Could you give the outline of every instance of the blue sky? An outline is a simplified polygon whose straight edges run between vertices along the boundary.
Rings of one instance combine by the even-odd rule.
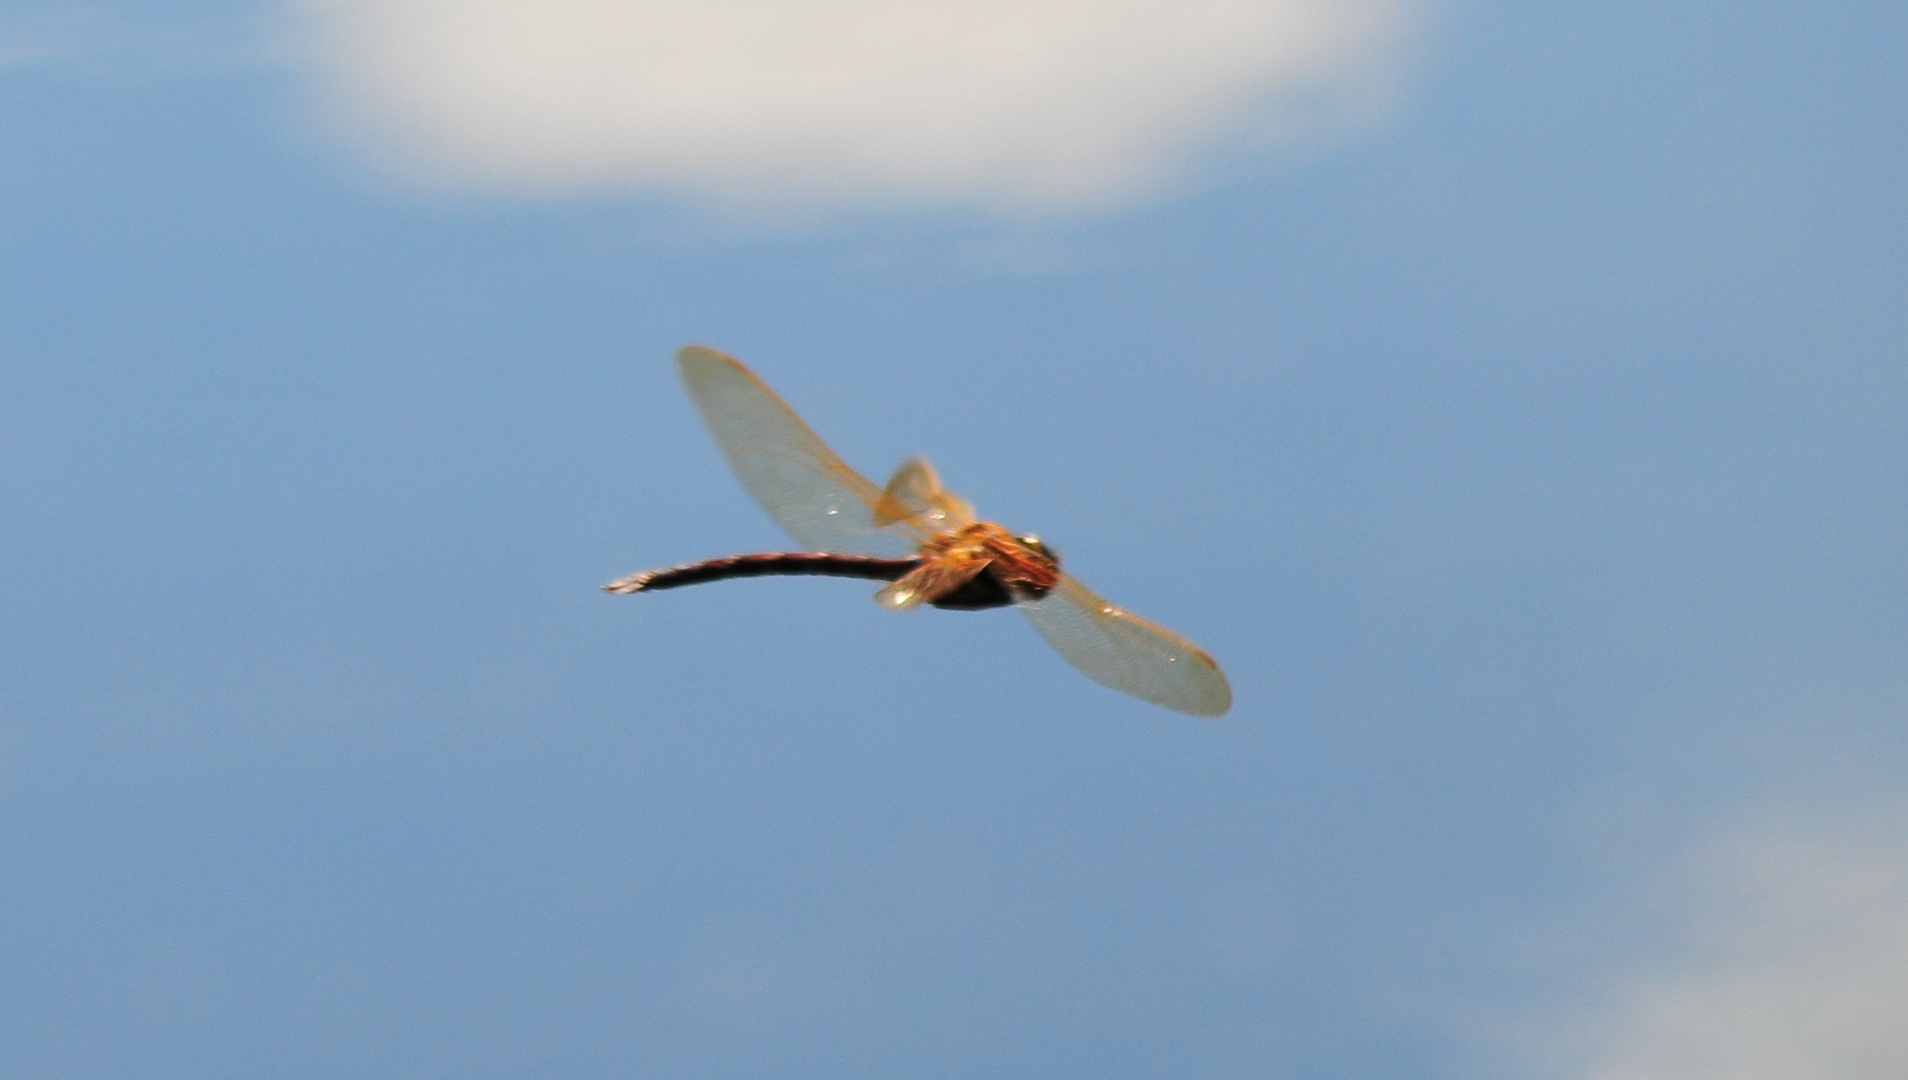
[[[817,2],[791,34],[730,32],[791,11],[770,5],[491,4],[479,18],[428,2],[14,5],[0,21],[0,561],[0,1065],[8,1076],[885,1076],[1713,1078],[1893,1075],[1908,1067],[1908,361],[1907,13],[1894,4],[1280,4],[922,6],[918,24],[881,6]],[[1191,721],[1078,677],[1011,612],[885,614],[856,581],[759,581],[615,598],[595,586],[643,567],[786,544],[728,473],[668,363],[691,340],[749,361],[852,463],[877,476],[919,451],[988,517],[1050,539],[1093,588],[1198,640],[1227,667],[1238,704],[1222,722]],[[812,71],[842,72],[844,91],[783,92]]]

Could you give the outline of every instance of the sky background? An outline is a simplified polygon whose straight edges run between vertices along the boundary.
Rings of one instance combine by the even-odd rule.
[[[1898,3],[954,3],[260,2],[175,0],[0,8],[0,1071],[11,1077],[1205,1077],[1579,1080],[1878,1079],[1908,1072],[1908,8]],[[1049,539],[1093,588],[1196,639],[1226,666],[1238,704],[1221,722],[1194,721],[1112,693],[1074,673],[1013,612],[885,614],[862,582],[774,579],[613,598],[596,586],[644,567],[787,544],[728,473],[668,362],[690,340],[743,357],[850,462],[876,477],[920,451],[988,517]]]

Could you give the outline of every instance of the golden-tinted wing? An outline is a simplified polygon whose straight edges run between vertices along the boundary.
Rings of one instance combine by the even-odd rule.
[[[1232,695],[1227,681],[1213,659],[1191,642],[1151,622],[1113,606],[1065,574],[1056,586],[1042,597],[1021,596],[1016,603],[1042,637],[1069,662],[1096,682],[1159,705],[1198,716],[1217,717],[1229,711]]]
[[[963,498],[944,489],[931,465],[917,454],[903,462],[889,480],[875,508],[874,518],[878,525],[911,519],[917,527],[932,533],[954,532],[976,521],[973,507]]]
[[[881,555],[911,555],[925,538],[912,521],[876,521],[874,511],[883,493],[845,463],[764,383],[735,359],[707,347],[691,345],[677,352],[678,371],[698,409],[738,478],[763,509],[800,545],[808,550]]]

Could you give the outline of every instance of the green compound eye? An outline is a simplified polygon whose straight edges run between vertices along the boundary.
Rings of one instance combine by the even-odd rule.
[[[1056,566],[1059,562],[1059,553],[1040,540],[1036,535],[1026,534],[1015,538],[1018,542],[1038,553],[1054,561]]]

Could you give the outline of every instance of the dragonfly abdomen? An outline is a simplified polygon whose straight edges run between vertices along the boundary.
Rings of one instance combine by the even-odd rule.
[[[639,573],[602,586],[605,591],[620,594],[660,590],[725,579],[764,576],[831,576],[883,581],[894,581],[922,564],[920,558],[889,558],[831,553],[803,553],[775,552],[729,556]]]

